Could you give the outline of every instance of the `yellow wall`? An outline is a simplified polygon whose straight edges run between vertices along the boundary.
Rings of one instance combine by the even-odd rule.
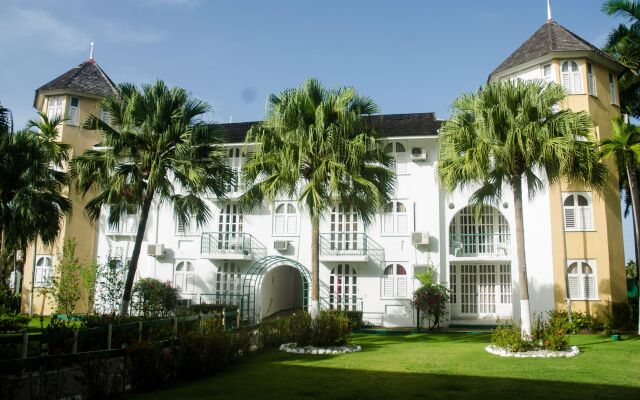
[[[84,207],[87,199],[91,198],[91,192],[83,199],[78,196],[73,188],[73,181],[71,187],[65,193],[69,195],[72,205],[72,213],[64,219],[59,237],[55,246],[49,249],[39,245],[36,254],[40,255],[49,254],[54,255],[54,272],[57,261],[56,256],[65,239],[73,239],[77,240],[76,255],[81,263],[89,263],[95,260],[97,232],[95,224],[89,220],[84,211]],[[71,156],[80,155],[87,149],[100,141],[95,131],[88,131],[76,126],[65,123],[60,130],[59,140],[72,146]],[[33,245],[27,251],[25,259],[22,289],[22,312],[29,312],[29,306],[31,291],[34,260]],[[98,99],[73,94],[80,99],[79,110],[79,117],[80,125],[91,114],[100,116],[100,110],[97,105]],[[35,289],[33,295],[33,306],[32,310],[34,314],[49,314],[53,311],[50,300],[45,300],[41,290]],[[81,300],[77,305],[76,312],[80,313],[86,312],[84,304]],[[67,114],[70,101],[71,95],[66,95],[65,108]],[[46,111],[47,103],[45,98],[42,111]]]
[[[556,308],[566,308],[565,258],[564,245],[566,239],[566,259],[586,259],[595,261],[599,300],[585,301],[572,301],[572,309],[577,311],[601,313],[611,302],[618,302],[626,300],[626,284],[624,272],[624,259],[620,204],[617,172],[612,161],[607,161],[610,173],[605,189],[602,193],[592,193],[594,230],[583,232],[564,232],[562,212],[561,192],[569,192],[592,191],[581,186],[566,182],[554,185],[550,189],[551,222],[552,228],[551,232],[554,264],[554,283]],[[597,140],[611,136],[611,119],[621,116],[619,107],[611,104],[608,71],[605,67],[592,62],[596,79],[596,96],[587,95],[586,59],[579,59],[585,94],[568,95],[562,106],[573,111],[586,111],[590,114],[599,134]],[[559,74],[562,60],[552,60]],[[557,81],[561,82],[558,74]]]

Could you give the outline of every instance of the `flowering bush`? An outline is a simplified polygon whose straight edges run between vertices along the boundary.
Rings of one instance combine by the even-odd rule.
[[[177,289],[173,288],[169,282],[164,283],[154,278],[143,278],[136,282],[133,289],[133,307],[136,312],[144,316],[166,316],[170,314],[175,310],[177,301]]]
[[[424,317],[427,319],[429,328],[431,330],[439,326],[441,318],[446,315],[446,307],[450,299],[449,289],[445,285],[428,281],[423,283],[423,285],[415,291],[413,296],[412,305],[422,312]]]

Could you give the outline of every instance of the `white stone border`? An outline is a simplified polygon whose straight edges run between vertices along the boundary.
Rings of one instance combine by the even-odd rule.
[[[486,351],[491,354],[503,357],[532,358],[557,358],[561,357],[568,358],[577,356],[580,352],[577,346],[572,346],[568,349],[570,350],[562,351],[536,350],[524,352],[512,352],[506,349],[496,346],[490,345],[485,347]]]
[[[312,346],[298,347],[296,343],[285,343],[280,346],[279,350],[290,353],[303,354],[340,354],[357,352],[361,351],[361,345],[348,345],[333,347],[316,347]]]

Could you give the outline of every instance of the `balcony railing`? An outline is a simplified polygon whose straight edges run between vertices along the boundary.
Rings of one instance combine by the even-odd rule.
[[[511,239],[509,233],[490,233],[486,234],[450,234],[450,255],[457,257],[505,257],[510,255],[511,251]]]
[[[352,294],[329,294],[327,297],[326,293],[320,300],[321,306],[324,309],[330,310],[353,311],[363,311],[363,298],[357,296]]]
[[[249,260],[266,256],[266,248],[250,234],[237,232],[208,232],[201,235],[201,257],[212,259],[226,259]]]
[[[384,248],[363,233],[345,232],[337,232],[335,233],[320,233],[320,257],[321,261],[333,261],[338,262],[342,261],[363,262],[367,262],[371,259],[378,261],[384,261]]]

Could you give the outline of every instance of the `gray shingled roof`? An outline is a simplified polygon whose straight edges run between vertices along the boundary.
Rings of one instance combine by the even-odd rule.
[[[620,63],[611,56],[565,28],[553,20],[548,20],[526,41],[516,50],[491,73],[490,77],[500,72],[536,59],[553,52],[590,51],[594,52],[603,57],[622,66]]]
[[[116,93],[115,85],[102,69],[96,64],[94,60],[88,60],[66,72],[58,77],[47,83],[36,90],[36,97],[39,91],[58,90],[70,91],[104,97],[110,96]]]
[[[374,126],[382,131],[386,137],[421,136],[438,136],[438,130],[442,124],[442,120],[437,120],[434,113],[413,113],[411,114],[395,114],[371,116]],[[252,122],[228,123],[220,124],[225,133],[229,143],[240,143],[244,141],[247,131],[255,124],[261,121],[254,121]]]

